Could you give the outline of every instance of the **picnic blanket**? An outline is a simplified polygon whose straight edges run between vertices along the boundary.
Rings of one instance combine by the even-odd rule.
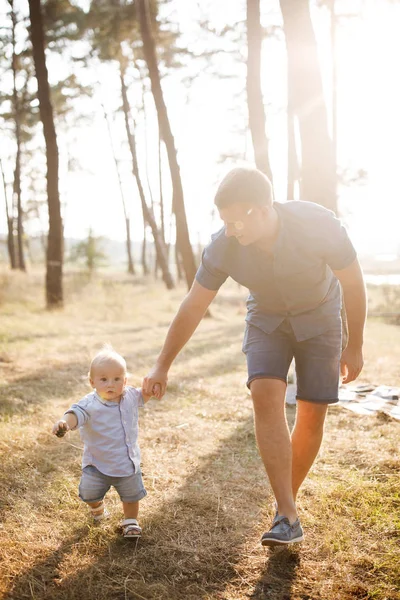
[[[383,385],[377,386],[360,385],[358,386],[342,386],[339,391],[339,404],[345,408],[361,415],[370,415],[382,412],[396,419],[400,420],[400,388]]]
[[[392,387],[384,385],[377,386],[375,385],[359,385],[355,386],[341,386],[339,392],[339,405],[360,415],[373,415],[382,412],[396,419],[400,420],[400,387]],[[289,384],[287,388],[286,401],[286,405],[296,405],[296,384]]]

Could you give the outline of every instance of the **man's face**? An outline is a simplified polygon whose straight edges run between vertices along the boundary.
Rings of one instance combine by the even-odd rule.
[[[235,237],[241,245],[246,246],[258,241],[263,234],[263,226],[266,214],[265,207],[248,203],[235,203],[227,207],[219,209],[219,214],[225,225],[225,235],[228,237]]]

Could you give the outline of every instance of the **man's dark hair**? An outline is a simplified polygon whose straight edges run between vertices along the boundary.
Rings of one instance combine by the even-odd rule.
[[[232,170],[224,177],[217,190],[214,201],[215,205],[219,208],[225,208],[235,203],[239,202],[244,203],[249,202],[261,205],[271,205],[273,200],[273,195],[271,182],[266,175],[256,168],[242,167],[237,167]]]

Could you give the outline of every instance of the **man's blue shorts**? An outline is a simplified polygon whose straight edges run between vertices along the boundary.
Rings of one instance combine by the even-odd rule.
[[[289,321],[285,320],[276,330],[269,334],[247,322],[242,349],[246,356],[248,369],[248,388],[254,379],[271,378],[281,379],[286,383],[290,364],[294,358],[296,367],[297,389],[296,399],[318,403],[327,404],[337,403],[338,399],[340,372],[340,360],[342,349],[342,330],[340,318],[336,326],[322,334],[303,341],[297,341]]]

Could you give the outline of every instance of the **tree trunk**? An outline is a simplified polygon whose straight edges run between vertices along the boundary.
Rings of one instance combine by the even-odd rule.
[[[17,212],[17,238],[18,260],[17,262],[19,270],[26,272],[23,241],[23,217],[21,197],[21,168],[20,170],[21,163],[20,159],[21,155],[20,142],[18,139],[17,144],[16,164],[14,172],[13,194],[16,200]],[[19,137],[19,131],[17,135]]]
[[[176,264],[177,278],[179,282],[183,280],[181,265],[181,257],[179,252],[179,248],[176,242],[174,247],[175,253],[175,258]]]
[[[132,256],[131,242],[130,227],[130,219],[129,217],[125,217],[126,231],[126,244],[127,248],[128,268],[128,273],[134,275],[135,275],[135,271],[134,264]]]
[[[153,216],[155,213],[154,208],[155,204],[149,172],[148,163],[149,158],[148,151],[148,147],[147,132],[148,128],[147,121],[147,113],[145,103],[145,87],[142,79],[141,81],[142,104],[144,127],[144,162],[146,179],[147,187],[150,199],[150,206]],[[154,261],[154,275],[155,279],[157,279],[160,266],[158,260],[158,256],[155,252]],[[160,237],[164,245],[167,263],[168,263],[167,248],[166,250],[165,241],[162,232],[162,224],[160,230],[159,228]],[[135,129],[135,121],[133,124]],[[135,65],[137,69],[137,65],[135,64]]]
[[[146,202],[138,165],[136,149],[136,144],[133,132],[132,132],[129,118],[130,110],[127,94],[126,85],[124,79],[124,72],[122,63],[120,63],[120,80],[126,131],[132,159],[132,169],[137,185],[141,202],[142,209],[144,220],[151,228],[158,260],[167,289],[174,289],[174,283],[168,267],[165,248],[156,224],[153,212],[148,207]]]
[[[301,143],[301,169],[300,198],[318,203],[336,212],[335,175],[335,168],[332,142],[328,130],[327,110],[324,98],[321,74],[318,60],[317,47],[309,10],[309,0],[280,0],[280,5],[283,17],[287,51],[288,67],[288,102],[298,120]]]
[[[14,225],[14,219],[11,217],[7,217],[7,225],[8,229],[7,234],[7,245],[10,263],[10,267],[14,270],[17,269],[17,263],[15,253],[15,248]]]
[[[126,234],[126,245],[128,264],[128,273],[133,275],[135,274],[134,263],[132,257],[131,243],[130,232],[130,220],[128,216],[126,206],[123,189],[119,167],[114,147],[111,128],[108,116],[104,105],[101,103],[109,137],[110,147],[112,153],[117,176],[119,186],[120,196],[123,208],[125,222]]]
[[[265,131],[265,113],[261,85],[260,71],[261,65],[262,31],[260,21],[260,0],[247,0],[247,45],[248,49],[247,68],[247,99],[249,119],[249,127],[251,132],[255,161],[257,168],[267,175],[272,183],[272,173],[269,161],[268,150],[268,140]]]
[[[17,209],[17,230],[18,268],[22,271],[26,271],[23,242],[23,221],[21,195],[21,145],[20,106],[17,85],[17,79],[18,61],[16,51],[16,41],[15,32],[17,23],[13,0],[9,0],[11,9],[12,31],[12,63],[13,85],[13,101],[12,99],[14,117],[16,146],[17,146],[15,162],[13,189],[13,195]]]
[[[142,245],[141,260],[143,275],[148,275],[149,273],[149,269],[147,263],[147,256],[146,258],[147,250],[146,228],[146,224],[144,221],[143,226],[143,238]]]
[[[158,157],[159,193],[160,210],[161,230],[161,234],[164,244],[166,239],[165,236],[165,213],[163,192],[162,173],[162,151],[161,144],[162,140],[159,131],[158,140]]]
[[[337,177],[337,76],[336,53],[336,25],[335,0],[330,0],[331,32],[332,77],[332,136],[333,150],[335,169],[335,197],[337,202],[337,188],[338,184]],[[342,302],[341,314],[342,322],[342,348],[343,350],[347,347],[349,333],[348,328],[348,324],[346,310],[344,302]]]
[[[288,140],[288,151],[287,155],[288,161],[287,193],[287,200],[295,200],[295,184],[298,180],[299,176],[299,169],[297,152],[296,148],[295,125],[295,118],[292,109],[288,106],[287,122]]]
[[[159,131],[158,134],[158,167],[159,189],[159,195],[160,217],[160,230],[161,236],[166,248],[167,259],[169,262],[169,244],[166,244],[165,229],[165,213],[163,192],[162,171],[162,141],[161,136]],[[159,267],[156,261],[156,278],[157,276]]]
[[[62,278],[63,256],[63,231],[58,183],[58,172],[59,166],[58,149],[51,102],[45,54],[45,43],[41,10],[40,0],[29,0],[29,8],[31,28],[31,37],[36,76],[38,85],[38,92],[40,115],[43,127],[46,149],[47,173],[47,187],[49,222],[49,226],[47,250],[46,289],[47,308],[53,308],[63,306],[63,283]]]
[[[148,0],[138,0],[137,4],[144,55],[148,68],[152,92],[157,112],[159,128],[166,147],[171,175],[173,191],[173,208],[176,219],[176,241],[182,258],[186,281],[190,289],[196,273],[196,265],[189,237],[180,172],[174,140],[171,129],[162,90],[156,55],[155,44],[151,29],[148,10]]]
[[[5,204],[6,215],[7,225],[7,246],[10,264],[10,269],[16,269],[15,253],[14,238],[14,220],[10,212],[8,204],[7,193],[7,189],[3,167],[0,158],[0,169],[3,183],[3,187]]]
[[[144,139],[144,161],[146,180],[148,190],[150,199],[150,205],[154,211],[154,201],[152,189],[149,172],[148,163],[149,156],[148,153],[148,143],[147,134],[148,128],[147,117],[147,113],[145,103],[145,87],[143,81],[141,81],[142,102],[143,110]],[[135,128],[135,122],[134,125]]]
[[[331,43],[332,65],[332,135],[333,155],[333,159],[335,167],[335,196],[337,200],[337,76],[336,53],[336,23],[335,0],[330,0],[331,30]]]

